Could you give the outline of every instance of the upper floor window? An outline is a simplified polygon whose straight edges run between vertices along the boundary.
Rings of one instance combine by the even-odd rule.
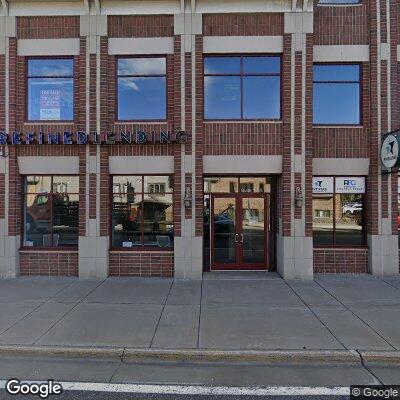
[[[118,95],[118,120],[165,120],[167,112],[166,71],[166,57],[156,57],[154,58],[142,57],[140,58],[122,58],[118,59],[117,75]]]
[[[45,247],[66,247],[78,245],[79,225],[79,176],[26,176],[24,184],[24,246]]]
[[[277,56],[209,56],[204,58],[204,118],[211,120],[235,120],[280,119],[281,113],[281,58]]]
[[[28,99],[27,104],[28,120],[34,120],[66,121],[73,120],[74,91],[73,86],[73,59],[28,59]]]
[[[360,94],[361,90],[360,79],[360,64],[316,64],[314,67],[313,102],[313,120],[314,124],[329,125],[357,125],[361,123],[361,103]]]

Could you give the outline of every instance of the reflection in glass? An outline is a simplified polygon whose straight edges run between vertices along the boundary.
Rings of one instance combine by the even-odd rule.
[[[53,232],[53,246],[78,246],[79,207],[79,194],[74,195],[66,193],[53,193],[53,227],[52,225]]]
[[[362,195],[358,194],[335,194],[336,212],[335,242],[339,245],[363,245],[363,222],[362,218],[363,212],[363,208]]]
[[[166,119],[166,96],[166,58],[122,58],[118,60],[118,120],[162,120]]]
[[[121,247],[128,248],[144,246],[163,248],[169,248],[173,246],[173,202],[172,198],[173,180],[171,176],[113,176],[113,193],[112,216],[113,235],[112,242],[114,247]]]
[[[79,211],[79,177],[75,176],[26,176],[25,181],[24,246],[53,247],[65,247],[78,245]]]
[[[241,100],[240,77],[234,76],[204,76],[205,93],[204,91],[205,99],[205,119],[241,119]]]
[[[128,200],[128,195],[119,195],[117,196],[113,195],[112,214],[113,238],[113,245],[119,247],[128,247],[141,245],[141,228],[142,214],[139,206]]]
[[[172,194],[160,196],[154,195],[144,195],[144,200],[141,206],[142,208],[144,205],[144,229],[144,246],[163,247],[172,247],[173,241],[173,217]]]
[[[241,66],[240,57],[204,57],[204,73],[213,75],[214,74],[240,74]]]
[[[28,120],[73,120],[73,97],[74,93],[73,86],[73,59],[30,59],[28,62]]]
[[[333,236],[334,202],[334,195],[313,195],[313,235],[314,245],[333,245]]]
[[[218,263],[236,263],[235,222],[236,200],[233,198],[215,198],[214,201],[213,213],[214,239],[214,261]]]
[[[341,64],[333,65],[329,64],[325,65],[318,64],[314,65],[313,86],[313,120],[314,124],[361,124],[360,105],[360,64]]]
[[[203,230],[203,261],[205,269],[208,270],[210,266],[210,195],[205,195],[204,198],[204,204],[203,225],[204,229]]]
[[[118,61],[118,75],[129,76],[129,75],[139,76],[166,75],[166,60],[164,57],[156,58],[149,58],[145,57],[143,58],[120,58]]]
[[[238,193],[238,177],[205,177],[204,180],[204,193]]]
[[[248,119],[280,119],[280,76],[247,76],[243,78],[243,118]]]
[[[251,56],[249,57],[243,57],[243,72],[246,74],[280,74],[281,69],[280,62],[280,57]]]
[[[264,262],[264,243],[265,239],[264,222],[264,198],[242,198],[242,217],[243,239],[243,262],[248,263],[260,263]]]
[[[314,116],[313,118],[314,124],[336,124],[340,123],[345,124],[360,124],[360,88],[358,83],[314,83],[313,104],[313,110]]]
[[[166,119],[166,77],[120,77],[118,80],[118,120],[137,120]]]

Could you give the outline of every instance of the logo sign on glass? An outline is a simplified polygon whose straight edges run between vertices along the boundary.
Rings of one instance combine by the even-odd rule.
[[[360,194],[365,193],[365,178],[361,177],[337,177],[335,181],[336,187],[335,186],[335,191],[336,193],[347,194]]]
[[[313,193],[316,194],[327,194],[332,193],[335,191],[333,190],[334,184],[333,177],[313,177]]]
[[[381,161],[384,168],[390,169],[399,165],[399,140],[397,135],[392,134],[388,134],[384,139],[381,146]]]

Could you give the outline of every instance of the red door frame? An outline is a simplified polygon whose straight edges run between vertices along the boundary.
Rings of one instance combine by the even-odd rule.
[[[239,193],[218,193],[210,194],[210,245],[211,251],[210,270],[269,270],[269,264],[270,260],[269,253],[269,237],[271,225],[270,224],[270,193],[262,193],[241,192]],[[238,236],[243,235],[243,200],[247,198],[260,198],[264,199],[264,261],[260,263],[243,263],[243,242],[237,239]],[[236,260],[235,263],[215,263],[214,260],[215,251],[214,240],[214,198],[231,198],[235,200],[235,256]]]

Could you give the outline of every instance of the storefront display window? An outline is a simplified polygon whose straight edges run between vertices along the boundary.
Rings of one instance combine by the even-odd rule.
[[[248,119],[279,119],[281,114],[281,59],[277,56],[209,56],[204,58],[204,115],[205,119],[231,119],[235,120]]]
[[[167,101],[166,86],[166,57],[151,58],[147,57],[141,58],[121,58],[117,60],[118,65],[117,69],[118,111],[118,120],[166,120]]]
[[[340,124],[357,125],[361,123],[361,99],[360,94],[361,90],[360,77],[360,71],[361,69],[359,64],[314,64],[313,103],[313,123],[323,125],[335,125]]]
[[[59,121],[61,120],[66,121],[73,120],[74,91],[73,86],[73,59],[44,59],[29,59],[27,64],[28,72],[27,80],[28,92],[27,100],[28,120],[32,121],[39,120]]]
[[[359,246],[365,244],[364,223],[364,206],[365,178],[355,177],[313,177],[313,237],[315,246],[327,245],[348,246]]]
[[[173,248],[173,181],[171,176],[113,176],[112,211],[112,247],[133,248],[149,247],[158,248]]]
[[[79,203],[79,178],[76,176],[26,176],[24,184],[24,231],[23,235],[24,239],[23,244],[26,247],[69,247],[78,245]]]

